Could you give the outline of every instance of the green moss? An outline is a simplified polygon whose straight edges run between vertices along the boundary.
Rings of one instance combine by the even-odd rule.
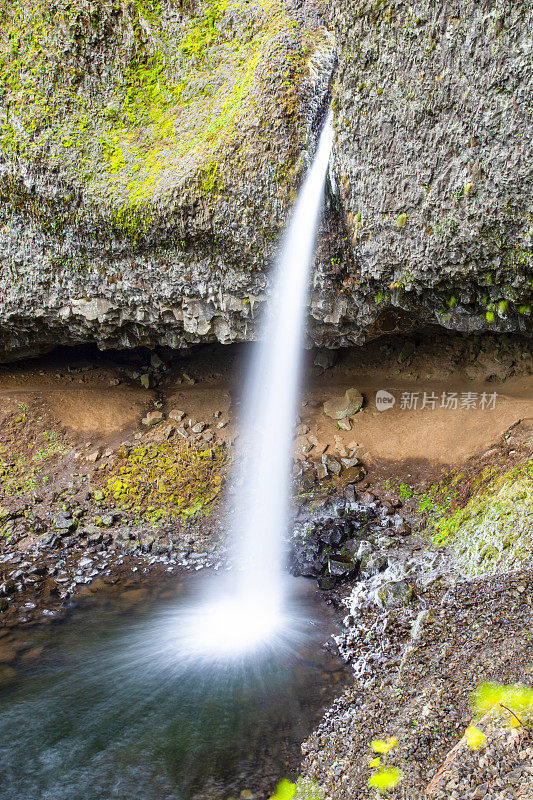
[[[455,553],[459,567],[464,574],[470,575],[507,570],[519,566],[530,558],[533,545],[533,494],[530,487],[533,477],[533,460],[530,459],[518,467],[501,474],[496,468],[486,470],[478,479],[473,488],[470,498],[464,507],[456,508],[457,488],[461,477],[458,473],[442,484],[432,487],[420,500],[420,511],[428,514],[428,532],[435,544],[449,546]]]
[[[498,310],[498,312],[502,315],[506,315],[509,308],[509,302],[506,300],[503,300],[499,301],[497,306]]]
[[[156,221],[153,210],[161,196],[186,180],[209,195],[223,187],[224,155],[236,141],[238,148],[246,148],[238,131],[261,112],[274,50],[290,34],[294,41],[293,53],[287,60],[287,77],[275,84],[286,116],[296,113],[298,77],[302,75],[311,46],[280,0],[201,0],[191,15],[164,15],[159,3],[148,0],[99,0],[89,5],[80,0],[59,0],[53,7],[44,0],[0,0],[0,101],[4,112],[0,132],[0,147],[7,158],[15,156],[54,168],[83,188],[85,200],[100,209],[110,210],[112,227],[136,238]]]
[[[442,239],[447,239],[453,237],[458,227],[458,220],[451,216],[447,216],[445,217],[437,218],[433,224],[433,228],[435,235]]]
[[[398,491],[401,497],[405,499],[411,498],[414,494],[412,487],[405,483],[401,482],[398,487]]]
[[[25,439],[26,414],[22,413],[17,416],[12,417],[4,424],[5,430],[5,444],[0,447],[0,496],[7,497],[15,497],[37,491],[47,484],[49,480],[48,473],[55,461],[60,457],[69,452],[70,448],[55,431],[44,431],[37,441],[32,440],[30,445]]]
[[[518,244],[513,247],[508,249],[506,256],[507,265],[508,265],[510,269],[517,271],[526,270],[530,269],[532,264],[532,255],[531,251],[520,247]]]
[[[208,0],[205,7],[205,14],[194,19],[184,40],[180,44],[180,50],[182,54],[188,58],[196,58],[203,62],[209,48],[217,38],[219,33],[216,27],[216,23],[219,19],[221,15],[226,9],[228,4],[227,0],[223,0],[219,2],[216,0]]]
[[[219,166],[216,162],[212,162],[201,171],[201,189],[204,195],[209,196],[215,196],[224,190],[224,185],[219,177]]]
[[[399,215],[396,221],[396,227],[399,229],[403,228],[406,225],[407,221],[407,214],[403,213],[403,214]]]
[[[104,475],[105,484],[93,494],[95,499],[99,499],[108,507],[117,508],[127,513],[132,519],[153,524],[171,519],[186,520],[192,516],[208,514],[219,495],[223,480],[222,475],[227,461],[224,452],[220,447],[204,450],[194,448],[185,443],[153,442],[145,446],[136,447],[129,451],[119,451],[120,458],[116,466]]]

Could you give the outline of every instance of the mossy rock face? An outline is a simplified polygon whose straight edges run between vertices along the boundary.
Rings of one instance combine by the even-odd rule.
[[[315,142],[320,110],[327,101],[336,62],[339,66],[333,87],[336,139],[333,157],[336,191],[322,225],[310,305],[309,342],[332,347],[430,322],[461,330],[532,330],[531,81],[528,59],[533,18],[528,5],[460,0],[451,17],[444,2],[387,3],[314,0],[57,0],[0,0],[0,361],[67,344],[95,341],[102,347],[187,346],[204,341],[229,342],[253,338],[257,308],[266,296],[268,271]]]
[[[108,0],[61,0],[52,6],[46,0],[3,2],[0,36],[0,144],[3,156],[0,174],[0,259],[0,360],[56,344],[96,340],[103,347],[162,343],[178,347],[204,340],[245,339],[257,300],[263,293],[269,266],[314,141],[311,128],[327,97],[334,57],[333,39],[320,14],[327,6],[318,2],[312,14],[289,0],[203,0],[197,3]]]
[[[530,55],[533,44],[533,10],[530,4],[488,0],[458,0],[452,7],[442,0],[418,0],[414,3],[337,0],[333,4],[339,61],[335,99],[336,125],[336,174],[340,203],[352,248],[353,266],[344,277],[341,299],[331,297],[327,311],[337,317],[337,340],[356,340],[362,329],[366,336],[408,327],[410,315],[419,323],[424,321],[467,332],[478,330],[532,330],[531,299],[533,288],[533,139],[531,135],[533,88]]]
[[[533,460],[530,459],[521,465],[503,473],[494,470],[494,476],[482,475],[480,483],[466,505],[452,513],[439,502],[439,494],[429,495],[424,502],[430,512],[429,531],[435,543],[449,547],[454,552],[459,570],[466,576],[503,572],[531,564],[533,553],[533,493],[531,488],[533,479]]]

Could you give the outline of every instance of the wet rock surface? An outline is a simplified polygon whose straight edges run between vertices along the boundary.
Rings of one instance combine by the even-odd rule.
[[[304,775],[318,781],[330,796],[341,798],[374,798],[367,784],[370,773],[367,763],[370,741],[394,735],[399,741],[389,760],[405,774],[402,783],[390,796],[415,800],[430,797],[462,799],[530,797],[532,782],[531,740],[525,731],[510,732],[498,722],[489,721],[487,749],[473,752],[462,745],[456,758],[447,763],[449,753],[475,719],[471,703],[472,691],[484,681],[531,685],[533,678],[533,648],[529,631],[533,622],[533,578],[530,572],[467,581],[458,579],[449,569],[449,563],[419,552],[403,553],[400,566],[417,591],[407,607],[380,610],[376,606],[376,579],[357,586],[343,599],[350,612],[345,621],[347,631],[336,638],[342,651],[354,666],[354,685],[332,706],[321,725],[304,746]],[[425,791],[443,767],[433,795]]]
[[[92,526],[80,529],[77,536],[60,537],[53,535],[47,536],[21,551],[16,548],[14,539],[4,543],[0,555],[0,573],[3,577],[0,589],[1,626],[7,628],[34,623],[47,619],[63,619],[70,605],[84,595],[84,587],[97,591],[102,579],[112,584],[122,581],[125,575],[152,568],[161,570],[166,566],[171,570],[181,568],[199,569],[219,562],[213,553],[200,552],[188,546],[175,547],[171,536],[161,531],[157,535],[135,532],[130,528],[117,526],[113,534],[102,531],[91,532]]]
[[[391,506],[378,500],[371,495],[366,497],[355,492],[353,485],[348,485],[343,497],[323,501],[323,508],[318,510],[308,521],[297,521],[290,543],[289,565],[293,574],[317,578],[319,588],[331,590],[340,582],[349,578],[366,578],[386,570],[389,565],[388,551],[402,543],[399,532],[406,526],[402,516],[394,511]]]

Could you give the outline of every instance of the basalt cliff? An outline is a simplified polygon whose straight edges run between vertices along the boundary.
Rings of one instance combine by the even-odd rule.
[[[268,291],[270,265],[313,150],[325,108],[332,103],[336,135],[309,303],[308,344],[336,347],[432,323],[459,331],[532,332],[533,182],[533,11],[530,4],[501,0],[426,1],[262,0],[56,0],[2,0],[0,43],[0,360],[7,361],[62,345],[95,342],[102,348],[166,345],[177,348],[208,341],[232,342],[253,338],[257,316]]]

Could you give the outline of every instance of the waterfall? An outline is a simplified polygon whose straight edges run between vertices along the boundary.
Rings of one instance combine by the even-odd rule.
[[[308,286],[333,137],[332,116],[329,112],[321,133],[315,157],[298,196],[273,273],[272,292],[260,330],[260,343],[255,345],[245,384],[241,407],[245,409],[241,425],[240,460],[243,465],[237,477],[236,508],[230,528],[230,540],[237,567],[226,580],[216,583],[209,603],[199,607],[182,630],[182,639],[195,640],[190,654],[228,655],[250,650],[267,640],[281,626],[284,615],[283,567],[284,545],[289,519],[292,455],[292,444],[298,400]]]
[[[249,452],[244,453],[245,469],[239,494],[239,504],[233,529],[236,550],[244,567],[241,577],[241,592],[250,598],[254,593],[270,597],[270,604],[280,597],[283,556],[283,543],[287,529],[290,494],[292,459],[292,442],[296,417],[305,324],[305,313],[316,235],[333,137],[331,112],[323,127],[315,158],[300,192],[273,271],[272,292],[260,332],[260,344],[256,346],[244,391],[242,405],[245,409],[241,435]]]

